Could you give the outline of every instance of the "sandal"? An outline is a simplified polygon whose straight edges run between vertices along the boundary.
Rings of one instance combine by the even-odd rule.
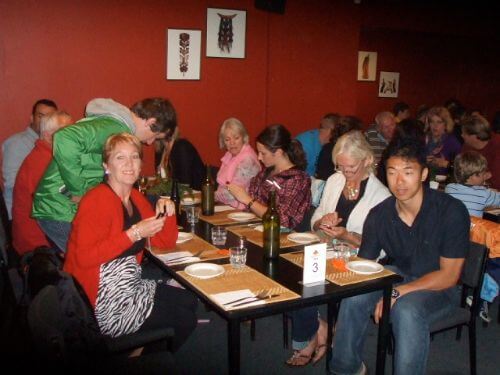
[[[292,357],[291,357],[285,362],[287,366],[292,367],[300,367],[307,366],[311,361],[313,357],[314,352],[309,355],[302,354],[300,350],[295,350],[293,353]]]
[[[325,344],[320,344],[316,347],[312,361],[312,365],[315,366],[325,355],[327,351],[327,345]]]

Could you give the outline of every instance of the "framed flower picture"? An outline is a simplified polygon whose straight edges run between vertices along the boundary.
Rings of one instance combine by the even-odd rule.
[[[201,40],[201,30],[171,29],[167,29],[167,80],[200,80]]]
[[[215,8],[207,8],[206,57],[235,58],[245,58],[246,17],[246,11],[238,10]]]

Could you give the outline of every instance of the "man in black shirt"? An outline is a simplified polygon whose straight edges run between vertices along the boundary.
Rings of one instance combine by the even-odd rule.
[[[469,245],[470,218],[464,205],[459,201],[441,192],[429,189],[423,185],[428,173],[421,145],[417,141],[390,145],[386,165],[388,186],[394,196],[388,198],[371,210],[365,222],[359,256],[368,259],[377,259],[382,248],[393,261],[392,269],[404,277],[404,281],[393,289],[391,301],[391,320],[395,341],[394,374],[401,375],[425,373],[429,344],[429,326],[449,313],[450,308],[458,303],[457,283]],[[329,369],[335,374],[366,374],[366,367],[361,359],[369,317],[373,314],[376,324],[382,316],[381,292],[374,292],[342,300],[333,346],[333,354]]]

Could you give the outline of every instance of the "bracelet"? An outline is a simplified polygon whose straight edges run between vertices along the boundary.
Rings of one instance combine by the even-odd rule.
[[[247,205],[247,209],[250,210],[251,208],[251,207],[255,201],[255,199],[252,199]]]
[[[142,237],[140,230],[138,226],[134,224],[131,228],[132,230],[132,234],[135,239],[135,241],[139,241],[143,238]]]

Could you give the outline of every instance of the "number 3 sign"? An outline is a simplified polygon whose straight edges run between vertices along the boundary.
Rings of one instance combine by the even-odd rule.
[[[325,278],[326,270],[326,243],[317,244],[304,247],[304,258],[303,281],[303,285],[315,283],[324,282]]]

